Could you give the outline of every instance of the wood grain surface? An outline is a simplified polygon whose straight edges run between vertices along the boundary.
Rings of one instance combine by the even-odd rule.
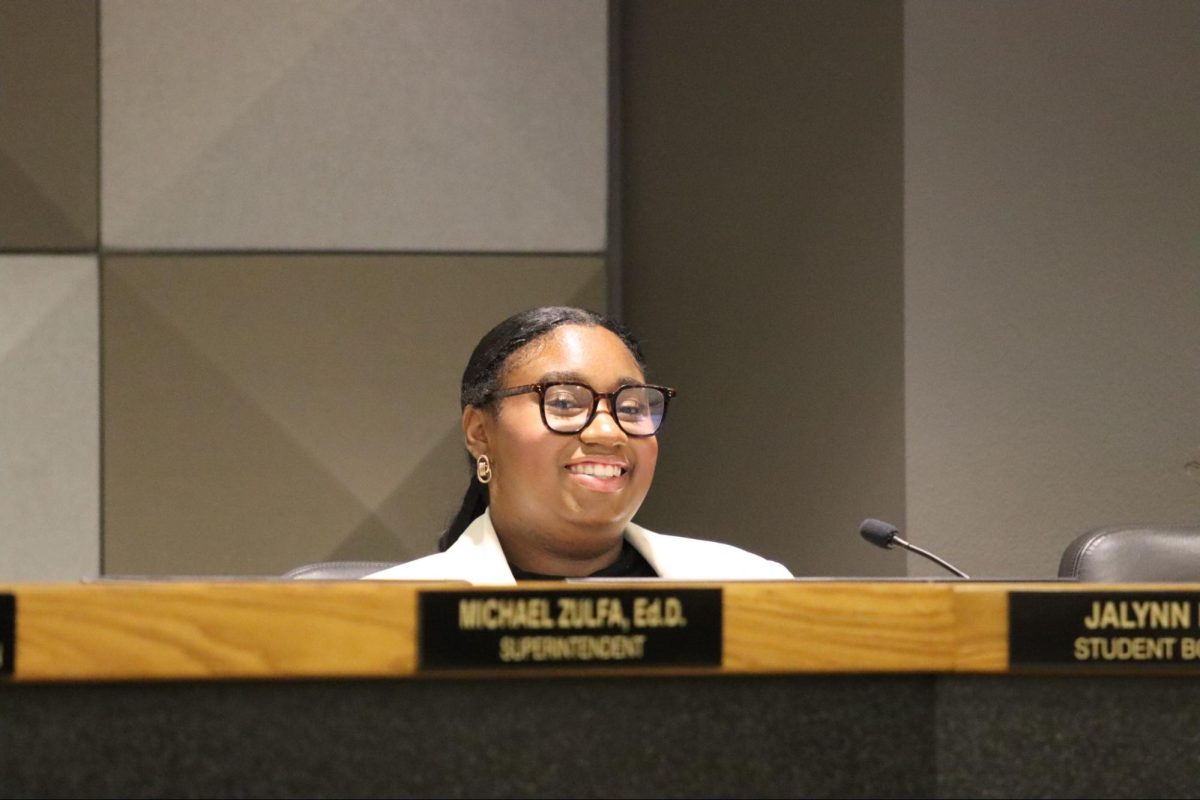
[[[417,675],[417,598],[420,591],[489,591],[461,585],[372,582],[199,582],[101,581],[81,584],[19,584],[0,587],[17,601],[15,681],[43,681],[345,677],[405,677]],[[724,665],[700,672],[741,673],[994,673],[1008,670],[1008,592],[1017,590],[1060,591],[1131,590],[1130,586],[964,582],[863,582],[832,580],[710,584],[655,583],[655,587],[721,587],[724,599]],[[606,583],[595,585],[572,584],[569,588],[600,592],[618,588],[645,588],[645,584]],[[1138,591],[1195,590],[1184,586],[1137,585]],[[563,588],[563,584],[527,584],[526,591]],[[628,674],[644,674],[648,669],[631,666]]]

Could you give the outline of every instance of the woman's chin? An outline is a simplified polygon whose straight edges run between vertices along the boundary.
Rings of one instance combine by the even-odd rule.
[[[591,538],[601,534],[610,529],[612,536],[619,537],[623,532],[625,526],[633,516],[627,503],[571,503],[569,511],[563,515],[565,523],[584,532]]]

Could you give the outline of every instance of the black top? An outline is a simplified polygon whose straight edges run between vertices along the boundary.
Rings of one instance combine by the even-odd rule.
[[[614,563],[585,577],[631,578],[658,577],[657,573],[640,552],[630,544],[629,540],[624,540],[621,552]],[[566,580],[565,576],[545,575],[524,570],[510,561],[509,566],[517,581],[551,581]]]

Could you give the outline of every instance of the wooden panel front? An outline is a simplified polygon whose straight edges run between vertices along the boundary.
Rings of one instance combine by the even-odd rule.
[[[234,678],[405,675],[414,672],[415,594],[411,588],[361,583],[149,583],[70,585],[29,585],[17,587],[16,680],[96,680],[144,678]]]
[[[408,677],[417,675],[417,598],[420,591],[489,592],[463,585],[372,582],[111,582],[82,584],[21,584],[0,588],[17,596],[17,615],[14,681],[41,681],[233,678]],[[1015,590],[1092,591],[1116,588],[1104,585],[949,582],[865,582],[817,581],[680,584],[654,582],[655,589],[674,586],[721,587],[724,600],[724,664],[718,669],[629,667],[606,670],[606,674],[960,673],[992,673],[1008,671],[1008,594]],[[603,592],[647,584],[567,584],[573,590]],[[1122,590],[1169,591],[1183,586],[1123,585]],[[529,591],[564,588],[564,584],[528,584]],[[584,668],[561,668],[554,673],[588,674]]]

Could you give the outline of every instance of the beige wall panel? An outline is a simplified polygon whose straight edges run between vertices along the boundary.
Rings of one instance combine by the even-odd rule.
[[[526,307],[558,302],[601,308],[606,294],[602,258],[536,257],[291,256],[109,257],[104,262],[105,568],[108,574],[277,574],[300,564],[328,559],[409,559],[432,551],[470,479],[459,422],[458,386],[467,358],[480,336],[504,317]]]
[[[906,3],[906,283],[907,504],[910,537],[977,575],[1052,577],[1066,543],[1089,527],[1131,522],[1200,523],[1200,484],[1184,467],[1200,455],[1200,121],[1200,4],[1190,2],[1074,2],[910,2]]]
[[[627,320],[645,340],[654,376],[681,391],[664,431],[658,476],[641,521],[658,529],[727,541],[779,559],[801,575],[893,575],[905,572],[904,558],[869,547],[855,533],[861,518],[873,516],[904,522],[902,288],[901,8],[895,4],[831,2],[662,2],[625,4],[623,96],[624,299]]]
[[[0,541],[0,581],[73,580],[99,573],[99,373],[97,273],[95,257],[69,256],[0,256]]]
[[[600,252],[605,246],[607,116],[607,14],[604,0],[489,0],[485,2],[294,0],[167,2],[160,0],[105,0],[102,18],[104,244],[115,248],[362,249]]]
[[[0,249],[16,251],[94,249],[97,239],[97,3],[84,0],[6,0],[0,4]]]

